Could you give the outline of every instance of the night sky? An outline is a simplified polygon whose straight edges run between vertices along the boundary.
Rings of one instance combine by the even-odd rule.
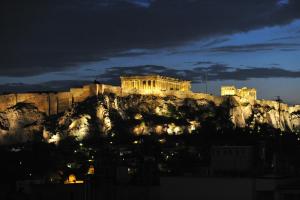
[[[205,92],[204,78],[207,73],[208,85],[208,93],[219,95],[220,85],[231,85],[253,87],[257,88],[259,98],[272,99],[279,95],[286,102],[291,104],[300,103],[300,0],[294,0],[25,0],[2,0],[0,4],[0,92],[12,92],[40,90],[59,90],[74,86],[78,86],[86,82],[96,79],[101,82],[119,84],[119,76],[126,74],[145,74],[154,73],[182,78],[193,81],[193,92]]]

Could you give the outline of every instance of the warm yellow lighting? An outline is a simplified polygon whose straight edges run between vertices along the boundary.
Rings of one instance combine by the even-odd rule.
[[[133,117],[137,120],[140,120],[144,117],[142,115],[138,113],[139,114],[137,114]]]
[[[80,184],[85,182],[82,180],[77,180],[75,175],[74,174],[70,174],[67,180],[64,181],[64,184]]]
[[[159,141],[158,139],[159,143],[163,144],[166,143],[166,139],[159,139]]]
[[[239,96],[239,97],[247,99],[251,99],[256,100],[257,98],[257,92],[255,88],[249,88],[245,87],[238,89],[234,86],[222,86],[221,89],[221,96]]]
[[[169,77],[167,77],[156,75],[149,75],[145,76],[127,76],[121,77],[121,84],[122,92],[129,93],[147,94],[162,95],[170,93],[179,92],[190,92],[191,86],[191,85],[190,81],[185,81]]]
[[[133,140],[133,144],[139,144],[141,142],[139,140],[135,140],[134,142]]]
[[[163,132],[163,126],[161,125],[157,125],[155,128],[155,132],[158,134],[162,134]]]
[[[133,133],[136,135],[144,135],[148,134],[148,128],[143,121],[141,124],[137,125],[133,128]]]
[[[90,165],[89,170],[88,168],[88,173],[89,175],[93,175],[95,173],[95,169],[93,165]]]

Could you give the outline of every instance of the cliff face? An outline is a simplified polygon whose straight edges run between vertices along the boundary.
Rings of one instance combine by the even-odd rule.
[[[290,107],[286,104],[274,101],[262,100],[258,100],[250,102],[245,99],[243,99],[236,97],[232,97],[231,100],[233,102],[231,106],[231,110],[232,122],[238,127],[247,127],[245,126],[253,127],[260,124],[267,124],[275,128],[280,129],[283,131],[290,131],[294,132],[300,129],[300,106],[294,106]]]
[[[163,97],[136,95],[131,95],[120,97],[113,94],[102,94],[97,97],[90,98],[85,101],[76,104],[70,109],[59,116],[47,118],[32,105],[24,103],[7,109],[0,113],[0,134],[1,142],[8,142],[12,138],[18,139],[20,136],[22,141],[32,138],[33,134],[42,133],[45,140],[49,142],[57,142],[62,138],[68,136],[73,136],[76,140],[81,140],[91,134],[108,135],[128,134],[143,135],[152,133],[161,134],[177,135],[185,133],[192,133],[205,126],[210,126],[220,130],[226,126],[230,125],[243,128],[254,128],[264,124],[286,131],[296,131],[300,130],[300,106],[289,107],[288,105],[274,101],[254,100],[249,101],[238,97],[226,97],[187,99],[172,97]]]
[[[37,110],[37,108],[30,104],[19,104],[12,107],[0,113],[0,143],[6,143],[25,142],[33,139],[34,135],[39,133],[43,130],[45,115]]]

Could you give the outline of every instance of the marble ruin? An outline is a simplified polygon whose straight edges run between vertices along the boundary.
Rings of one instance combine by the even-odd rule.
[[[179,92],[184,93],[191,92],[191,81],[187,81],[174,78],[167,77],[158,75],[148,75],[146,76],[122,76],[121,79],[121,84],[122,92],[132,94],[132,93],[141,94],[145,94],[164,95],[170,93]]]
[[[256,100],[257,98],[257,92],[255,88],[250,88],[244,87],[239,89],[234,86],[222,86],[221,89],[221,96],[238,96],[242,98],[245,98],[249,100]]]

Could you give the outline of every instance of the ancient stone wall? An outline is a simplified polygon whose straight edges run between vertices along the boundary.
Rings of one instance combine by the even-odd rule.
[[[21,94],[17,94],[17,103],[29,103],[35,105],[38,109],[38,110],[47,114],[48,116],[49,112],[49,97],[48,93],[19,93]]]
[[[58,113],[58,103],[57,94],[59,93],[49,93],[49,115],[54,115]]]
[[[60,92],[58,93],[57,94],[57,113],[61,113],[67,110],[71,107],[72,103],[71,93],[69,92]]]
[[[94,84],[86,85],[81,88],[71,88],[70,91],[65,92],[45,93],[24,93],[14,94],[0,95],[0,112],[5,110],[10,107],[22,102],[32,104],[37,107],[39,111],[43,112],[48,115],[54,115],[63,112],[67,110],[71,107],[73,103],[78,103],[83,101],[89,97],[95,96],[102,93],[106,92],[110,93],[114,93],[121,96],[121,88],[116,86],[98,84]]]
[[[122,94],[122,90],[121,87],[117,86],[108,85],[102,84],[102,93],[113,93],[119,96],[123,95]]]

